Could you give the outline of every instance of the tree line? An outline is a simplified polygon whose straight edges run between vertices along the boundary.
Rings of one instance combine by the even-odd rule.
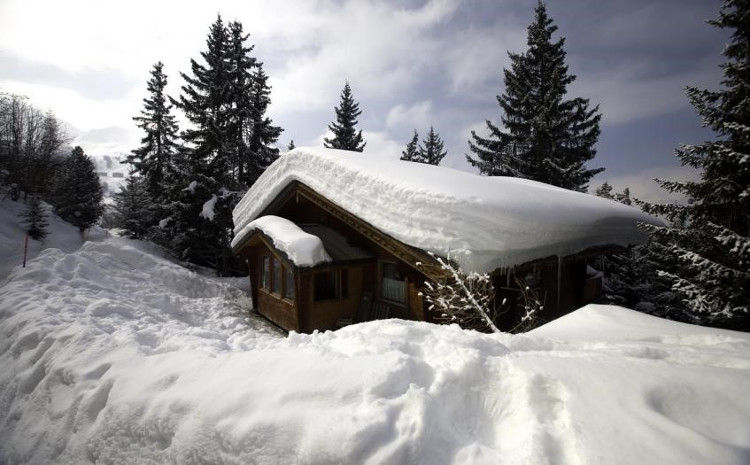
[[[43,202],[52,205],[55,213],[68,222],[79,228],[82,233],[97,222],[103,211],[102,201],[103,193],[93,162],[79,146],[70,150],[67,144],[70,140],[62,124],[51,111],[43,112],[30,104],[24,96],[0,92],[0,183],[4,188],[2,196],[17,199],[22,195],[27,208],[21,215],[29,236],[34,239],[44,239],[47,233],[49,211]]]

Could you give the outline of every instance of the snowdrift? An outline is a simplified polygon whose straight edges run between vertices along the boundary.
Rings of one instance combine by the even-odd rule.
[[[107,240],[68,254],[56,249],[45,250],[25,268],[13,271],[0,292],[0,463],[31,464],[133,463],[144,464],[266,463],[579,464],[746,464],[750,462],[750,335],[668,322],[616,307],[588,306],[526,336],[486,335],[445,326],[395,320],[353,325],[339,331],[283,337],[247,314],[246,294],[222,281],[199,276],[139,249],[134,242]]]
[[[235,238],[232,246],[239,244],[253,228],[249,226],[284,188],[294,181],[302,182],[331,201],[385,233],[408,245],[453,258],[467,271],[483,272],[551,256],[567,256],[592,247],[613,245],[624,246],[638,244],[646,238],[645,233],[637,228],[637,222],[661,224],[660,220],[617,202],[532,181],[508,177],[487,177],[448,168],[330,149],[298,148],[274,162],[257,181],[234,210]]]

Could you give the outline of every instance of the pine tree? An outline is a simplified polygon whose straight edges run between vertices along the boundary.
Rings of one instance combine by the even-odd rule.
[[[272,121],[266,114],[270,102],[270,87],[267,83],[268,78],[259,61],[252,75],[252,100],[250,116],[251,128],[248,146],[253,162],[250,168],[247,185],[248,189],[266,169],[272,163],[279,157],[279,149],[274,146],[283,131],[282,127],[274,126]]]
[[[125,184],[120,191],[114,195],[114,219],[116,227],[125,231],[125,236],[134,239],[143,239],[148,237],[150,232],[150,226],[156,222],[154,216],[157,209],[152,200],[148,188],[146,180],[138,176],[133,172],[128,177]]]
[[[228,70],[226,87],[228,87],[227,104],[230,109],[229,122],[225,137],[229,145],[229,150],[231,161],[227,164],[230,171],[228,178],[223,183],[233,189],[239,189],[243,183],[246,189],[257,176],[255,158],[248,143],[248,137],[253,131],[253,80],[252,73],[258,61],[250,55],[255,46],[245,44],[250,35],[243,32],[243,25],[239,22],[235,21],[228,24],[227,32],[227,43],[225,52]]]
[[[622,193],[619,193],[615,196],[617,201],[626,205],[631,206],[632,206],[632,201],[630,197],[630,193],[629,188],[626,187]]]
[[[79,228],[81,233],[95,224],[103,213],[103,191],[93,162],[84,152],[82,148],[77,146],[73,150],[70,156],[65,163],[56,195],[56,213],[64,220]]]
[[[192,126],[181,133],[181,137],[185,144],[176,155],[182,166],[174,178],[170,187],[169,222],[165,236],[170,237],[169,247],[178,258],[200,265],[214,267],[223,274],[227,271],[232,223],[228,205],[219,205],[221,213],[211,221],[200,216],[204,204],[220,191],[231,177],[238,160],[235,130],[238,117],[232,106],[232,95],[238,89],[230,84],[230,65],[227,57],[229,44],[228,31],[219,15],[210,27],[207,42],[207,51],[201,53],[205,65],[191,58],[191,75],[180,73],[186,83],[178,100],[172,100],[176,107],[180,108]]]
[[[145,134],[141,141],[141,146],[133,151],[127,158],[126,162],[131,164],[138,175],[142,176],[147,188],[153,199],[160,197],[163,191],[166,173],[172,166],[172,158],[175,151],[178,127],[174,116],[170,114],[172,106],[168,104],[165,90],[167,83],[167,77],[163,72],[163,65],[160,61],[153,66],[147,88],[150,96],[144,99],[144,108],[139,116],[133,118],[139,128],[143,130]]]
[[[33,240],[42,240],[47,237],[48,233],[47,228],[49,224],[46,210],[38,195],[31,195],[27,204],[26,210],[19,215],[22,219],[22,223],[26,228],[27,233]]]
[[[603,184],[596,189],[595,194],[596,196],[609,199],[613,201],[614,197],[611,192],[612,192],[613,187],[605,181]]]
[[[209,30],[206,52],[202,52],[203,64],[191,59],[192,76],[181,74],[186,82],[179,100],[172,102],[184,112],[192,127],[181,134],[186,144],[176,155],[180,169],[170,183],[170,202],[168,216],[159,220],[165,226],[162,236],[170,237],[170,248],[179,258],[201,265],[214,267],[220,274],[228,274],[232,260],[229,247],[232,237],[232,209],[241,196],[280,154],[275,145],[282,130],[266,115],[270,100],[270,88],[261,63],[249,55],[254,46],[245,45],[249,35],[244,33],[241,23],[235,21],[226,26],[219,16]],[[210,203],[213,215],[203,215],[204,207]]]
[[[750,106],[750,23],[750,3],[746,0],[725,0],[718,19],[708,22],[714,26],[733,30],[730,42],[724,49],[725,62],[722,66],[724,73],[722,90],[712,91],[688,87],[686,94],[705,124],[716,133],[717,139],[697,145],[682,145],[675,151],[682,163],[700,171],[700,180],[690,182],[659,180],[660,185],[668,191],[680,193],[688,198],[688,204],[644,204],[644,210],[650,213],[663,215],[673,223],[668,227],[649,227],[655,242],[661,247],[657,256],[661,277],[669,280],[673,291],[679,295],[686,315],[694,322],[736,329],[750,330],[750,236]]]
[[[408,161],[418,161],[419,154],[418,139],[418,134],[415,128],[412,139],[406,146],[405,150],[402,153],[401,160]]]
[[[528,27],[527,50],[523,54],[509,53],[512,68],[504,70],[505,93],[496,97],[503,113],[501,117],[502,129],[490,122],[486,122],[490,134],[488,138],[480,137],[474,130],[469,145],[476,158],[466,155],[467,160],[483,174],[493,176],[513,176],[531,179],[573,190],[586,191],[589,180],[604,168],[587,169],[585,163],[596,155],[594,147],[600,132],[598,106],[590,110],[588,99],[578,98],[566,99],[567,87],[577,78],[569,72],[565,62],[564,37],[552,42],[552,35],[557,29],[547,14],[545,5],[540,2],[535,9],[535,21]]]
[[[362,152],[366,144],[363,139],[361,130],[357,131],[355,127],[358,123],[357,118],[361,113],[359,108],[359,104],[354,101],[349,83],[346,82],[341,95],[341,99],[339,107],[334,108],[336,115],[336,121],[328,125],[329,130],[334,134],[333,138],[324,138],[324,147],[329,148],[353,151]]]
[[[423,163],[434,165],[439,165],[443,158],[446,156],[447,152],[443,150],[443,142],[432,126],[431,125],[427,138],[423,140],[423,147],[420,147],[419,152],[419,161]]]

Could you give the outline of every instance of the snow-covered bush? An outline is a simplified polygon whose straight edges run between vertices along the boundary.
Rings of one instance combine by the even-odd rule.
[[[489,274],[472,272],[467,274],[451,263],[449,259],[430,254],[436,259],[441,270],[445,271],[445,278],[438,282],[425,281],[425,289],[421,293],[429,305],[428,310],[434,313],[434,320],[441,323],[450,324],[455,323],[465,329],[470,329],[486,332],[501,332],[495,324],[499,316],[510,309],[506,298],[498,304],[495,299],[495,291]],[[519,323],[509,331],[513,332],[525,331],[534,327],[535,316],[543,309],[543,302],[522,280],[517,278],[516,283],[520,291],[521,303],[524,313]],[[417,266],[424,267],[428,266],[420,263]]]

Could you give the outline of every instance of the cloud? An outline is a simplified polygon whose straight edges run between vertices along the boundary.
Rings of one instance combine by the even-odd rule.
[[[649,68],[645,63],[635,64],[631,62],[580,77],[571,87],[571,94],[590,99],[592,105],[599,104],[602,115],[602,122],[606,125],[616,125],[673,112],[689,106],[684,90],[686,86],[710,87],[715,85],[719,79],[711,61],[686,73],[652,76],[645,76]]]
[[[590,183],[590,192],[594,192],[596,188],[606,181],[613,186],[613,192],[622,192],[626,187],[630,189],[631,198],[635,198],[652,203],[669,203],[674,202],[683,203],[687,200],[682,195],[670,193],[659,186],[653,179],[689,181],[699,179],[699,172],[691,167],[680,166],[678,167],[664,167],[647,169],[633,175],[609,177],[602,175],[597,176],[595,180]]]
[[[414,104],[410,106],[403,104],[399,104],[391,108],[386,118],[386,125],[389,127],[401,127],[414,128],[419,131],[423,131],[432,124],[431,115],[433,105],[431,98]]]
[[[140,109],[138,98],[130,93],[127,99],[95,99],[84,97],[74,90],[47,85],[15,81],[5,81],[3,85],[3,91],[28,96],[32,104],[43,110],[51,110],[61,119],[84,131],[93,128],[112,126],[128,126],[132,124],[131,117],[137,114]]]

